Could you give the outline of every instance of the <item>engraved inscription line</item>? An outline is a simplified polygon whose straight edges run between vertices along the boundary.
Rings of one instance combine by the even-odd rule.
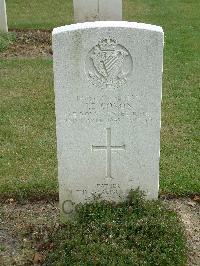
[[[112,179],[111,170],[111,154],[112,150],[125,150],[125,145],[117,146],[115,146],[111,145],[111,128],[108,128],[106,129],[107,133],[107,137],[106,146],[96,146],[92,145],[92,150],[106,150],[107,159],[106,166],[106,178],[111,179]]]

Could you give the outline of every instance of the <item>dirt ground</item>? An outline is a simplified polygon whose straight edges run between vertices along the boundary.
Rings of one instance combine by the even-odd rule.
[[[20,205],[11,200],[7,203],[2,204],[0,212],[1,216],[0,239],[0,260],[2,266],[19,265],[41,265],[45,259],[47,252],[50,252],[53,246],[51,240],[54,234],[59,227],[59,210],[57,202],[39,202]],[[175,210],[178,214],[184,225],[186,230],[188,249],[188,266],[200,265],[200,206],[198,202],[187,198],[182,199],[167,199],[163,200],[169,208]]]
[[[195,196],[194,200],[187,198],[183,198],[167,200],[164,200],[169,208],[175,211],[179,216],[184,225],[186,232],[188,251],[188,266],[194,266],[192,265],[199,266],[200,264],[200,207],[199,196]]]
[[[20,205],[12,201],[12,198],[9,202],[1,205],[0,214],[1,219],[0,220],[0,265],[4,266],[17,265],[41,265],[45,258],[46,253],[50,251],[53,246],[50,239],[59,227],[59,210],[57,202],[50,202],[50,203],[42,201],[40,202],[36,202]]]
[[[4,52],[0,53],[0,58],[7,58],[20,57],[24,58],[25,57],[51,57],[52,55],[51,40],[51,31],[47,30],[12,30],[16,35],[16,41],[7,48]]]

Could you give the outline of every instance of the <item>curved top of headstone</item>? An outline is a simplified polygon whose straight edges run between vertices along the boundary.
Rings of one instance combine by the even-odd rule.
[[[53,29],[53,35],[56,35],[65,32],[73,31],[78,30],[88,29],[95,28],[103,28],[107,27],[112,28],[131,28],[145,30],[163,33],[163,31],[162,27],[154,25],[142,23],[133,22],[121,21],[98,21],[94,22],[89,22],[73,24],[59,27]]]

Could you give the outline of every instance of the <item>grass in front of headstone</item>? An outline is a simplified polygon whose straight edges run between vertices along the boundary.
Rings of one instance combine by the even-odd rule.
[[[57,197],[57,178],[56,155],[55,120],[54,109],[54,98],[52,68],[52,60],[44,60],[40,59],[32,60],[17,60],[0,60],[0,67],[1,108],[1,155],[2,153],[1,161],[0,198],[13,198],[21,200],[34,198],[37,199]]]
[[[5,33],[0,31],[0,52],[2,52],[7,49],[7,47],[11,44],[15,42],[16,38],[16,37],[15,33]]]
[[[7,10],[8,24],[9,29],[17,28],[26,29],[51,29],[63,25],[70,24],[73,20],[72,16],[73,12],[72,0],[58,0],[60,1],[54,0],[37,1],[15,0],[7,0],[6,2],[7,6]]]
[[[145,201],[140,191],[132,191],[129,196],[126,202],[120,203],[99,202],[97,201],[83,205],[77,206],[77,213],[75,221],[62,226],[58,232],[52,236],[54,249],[48,255],[44,265],[126,265],[175,265],[180,266],[186,264],[186,244],[182,226],[175,213],[169,210],[162,204],[158,201]]]

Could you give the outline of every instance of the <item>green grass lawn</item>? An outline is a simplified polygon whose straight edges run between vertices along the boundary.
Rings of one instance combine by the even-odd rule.
[[[2,138],[1,159],[1,175],[0,196],[23,198],[43,198],[54,197],[57,192],[57,188],[56,149],[55,125],[54,108],[54,98],[52,68],[52,60],[38,60],[10,60],[0,61],[0,76],[1,98],[1,134]]]
[[[29,28],[30,29],[34,28],[37,29],[50,29],[67,24],[70,24],[73,20],[73,11],[72,0],[47,0],[43,1],[39,0],[34,0],[30,1],[26,0],[6,0],[7,7],[8,25],[9,29],[18,28],[25,29]]]
[[[9,45],[13,44],[15,42],[16,38],[16,37],[15,33],[11,32],[6,33],[2,32],[0,32],[0,53],[7,49]]]
[[[174,32],[188,28],[191,30],[191,36],[194,30],[198,31],[198,15],[200,6],[200,2],[195,0],[123,0],[123,19],[129,21],[135,21],[147,23],[156,24],[163,26],[171,26]],[[46,1],[35,0],[29,1],[25,0],[6,0],[7,7],[8,23],[9,29],[20,28],[51,29],[58,26],[73,23],[73,0],[44,0]],[[183,21],[183,25],[179,23]]]
[[[199,86],[200,80],[198,79],[200,70],[199,50],[200,36],[198,30],[198,23],[199,1],[193,0],[188,1],[178,0],[169,1],[153,0],[124,1],[124,13],[127,20],[134,20],[163,26],[165,33],[164,77],[163,92],[161,156],[160,192],[181,195],[200,193],[199,162],[200,154],[200,142],[199,135],[200,127]],[[45,59],[15,59],[17,60],[0,60],[0,78],[2,119],[2,172],[0,193],[3,197],[30,198],[34,197],[55,196],[57,189],[56,149],[53,82],[52,61]],[[36,1],[44,7],[38,11],[39,20],[34,20],[36,9],[32,8],[33,12],[28,12],[29,4],[23,5],[27,11],[23,12],[24,20],[21,20],[22,15],[18,10],[25,1],[16,1],[8,0],[7,4],[10,15],[10,27],[17,27],[53,27],[57,22],[53,14],[57,14],[59,19],[58,25],[64,18],[55,12],[57,5],[48,4],[48,14],[43,11],[47,1]],[[36,5],[34,0],[29,5]],[[68,18],[72,19],[72,12]],[[42,17],[39,12],[44,13]],[[50,9],[54,9],[51,14]],[[12,12],[17,14],[12,16]],[[32,22],[27,25],[27,21]],[[20,5],[15,6],[16,2]],[[63,3],[66,1],[58,1]]]

